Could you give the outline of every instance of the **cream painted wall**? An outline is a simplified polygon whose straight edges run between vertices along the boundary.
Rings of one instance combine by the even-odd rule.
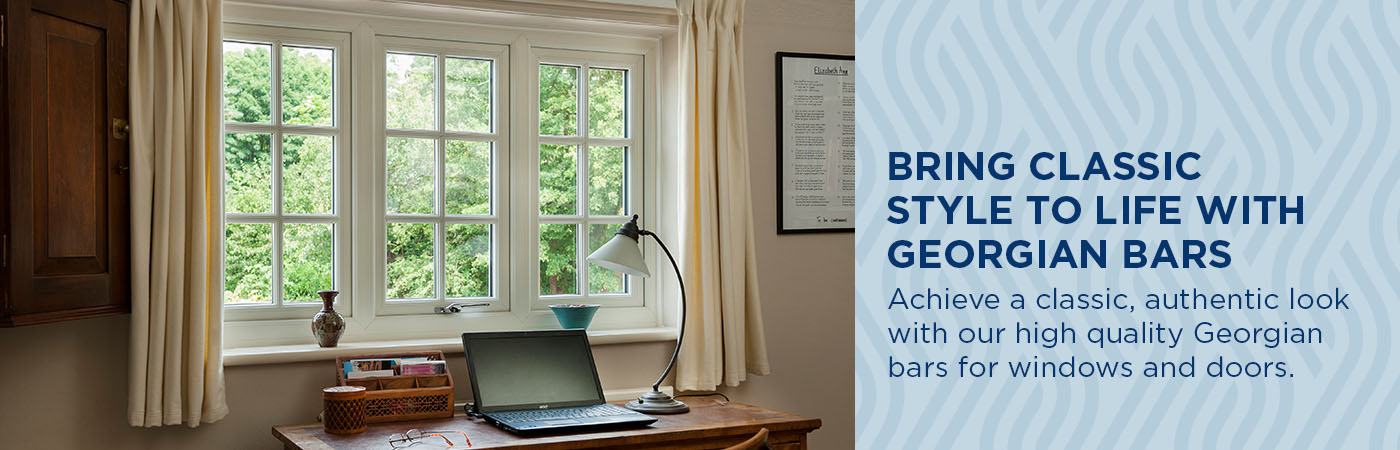
[[[192,429],[179,426],[150,429],[132,428],[126,425],[128,315],[113,317],[11,329],[0,329],[0,417],[0,448],[31,449],[278,449],[282,446],[270,435],[271,425],[314,422],[320,407],[320,388],[334,384],[333,364],[324,361],[289,364],[230,367],[226,369],[226,392],[231,413],[222,421]],[[648,385],[655,379],[653,369],[663,366],[673,347],[664,342],[654,343],[595,346],[594,351],[605,389],[628,389]],[[458,402],[471,397],[461,353],[449,356],[449,363],[457,388]]]
[[[852,306],[853,243],[851,234],[776,235],[775,187],[774,51],[789,51],[851,54],[854,46],[852,0],[749,0],[745,21],[745,56],[757,252],[772,375],[751,378],[742,387],[724,390],[736,401],[822,418],[825,425],[811,437],[811,448],[821,450],[853,447],[853,337]],[[15,329],[0,329],[0,438],[5,448],[136,449],[228,448],[233,449],[280,448],[269,432],[273,424],[310,422],[320,408],[319,389],[334,382],[328,362],[231,367],[226,370],[230,415],[222,421],[192,429],[177,427],[136,429],[126,426],[126,365],[129,315]],[[673,348],[665,342],[594,347],[605,389],[624,389],[649,385]],[[449,358],[455,379],[464,387],[466,370],[459,354]],[[468,398],[470,392],[459,387],[458,400]],[[665,46],[674,49],[674,39],[666,39]]]
[[[849,449],[854,446],[853,245],[853,234],[776,235],[776,168],[775,51],[839,54],[854,54],[854,0],[748,0],[744,18],[744,60],[746,75],[751,172],[760,287],[772,374],[751,378],[739,387],[723,390],[735,400],[823,419],[823,427],[811,436],[810,449]]]

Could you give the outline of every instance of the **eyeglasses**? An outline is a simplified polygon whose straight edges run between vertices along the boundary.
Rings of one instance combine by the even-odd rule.
[[[461,436],[465,442],[467,447],[471,447],[470,440],[464,432],[455,430],[437,431],[423,431],[415,429],[411,429],[404,433],[397,433],[389,436],[389,443],[392,449],[405,448],[424,442],[425,438],[437,437],[443,439],[447,447],[455,447],[452,441],[442,433],[455,433]],[[436,443],[436,439],[432,439],[425,442]]]

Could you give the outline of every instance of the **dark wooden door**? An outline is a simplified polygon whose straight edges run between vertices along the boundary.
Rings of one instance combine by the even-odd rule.
[[[112,0],[10,0],[6,8],[7,116],[9,230],[0,239],[5,250],[9,284],[2,325],[21,325],[129,312],[129,197],[127,130],[127,4]]]

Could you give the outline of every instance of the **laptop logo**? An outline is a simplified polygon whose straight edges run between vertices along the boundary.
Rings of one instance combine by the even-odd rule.
[[[538,409],[547,409],[549,405],[545,404],[543,405],[539,405]]]

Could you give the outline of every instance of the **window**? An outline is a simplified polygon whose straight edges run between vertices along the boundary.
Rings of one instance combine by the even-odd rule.
[[[595,303],[605,305],[591,329],[650,328],[662,324],[654,279],[634,279],[585,263],[585,258],[635,213],[654,221],[656,182],[646,174],[655,163],[655,105],[646,76],[660,43],[655,39],[532,30],[505,30],[437,22],[328,13],[298,18],[299,23],[268,23],[274,11],[242,5],[234,11],[255,10],[263,25],[226,24],[224,64],[224,213],[225,334],[232,347],[311,342],[305,323],[319,307],[318,289],[339,289],[337,308],[350,322],[345,341],[446,338],[467,330],[535,329],[557,327],[549,303]],[[460,314],[436,314],[435,309],[455,301],[472,305]]]
[[[382,64],[385,258],[383,275],[385,282],[383,313],[422,314],[445,302],[467,302],[490,305],[481,311],[508,311],[505,293],[510,292],[501,268],[509,267],[509,252],[502,247],[511,240],[507,209],[498,203],[509,196],[509,174],[497,169],[508,165],[510,149],[500,117],[509,117],[507,48],[500,46],[474,45],[415,39],[383,38]]]
[[[640,210],[634,198],[634,142],[635,97],[629,81],[640,65],[640,58],[612,55],[554,50],[538,50],[538,154],[539,242],[537,255],[540,302],[536,308],[559,302],[583,302],[610,305],[642,305],[641,296],[635,295],[631,277],[585,263],[584,258],[611,238],[619,226]]]
[[[334,288],[343,276],[344,205],[338,163],[347,137],[340,90],[345,40],[336,34],[230,26],[224,44],[224,140],[223,144],[224,213],[224,301],[238,318],[268,318],[299,314],[321,303],[316,291]]]

